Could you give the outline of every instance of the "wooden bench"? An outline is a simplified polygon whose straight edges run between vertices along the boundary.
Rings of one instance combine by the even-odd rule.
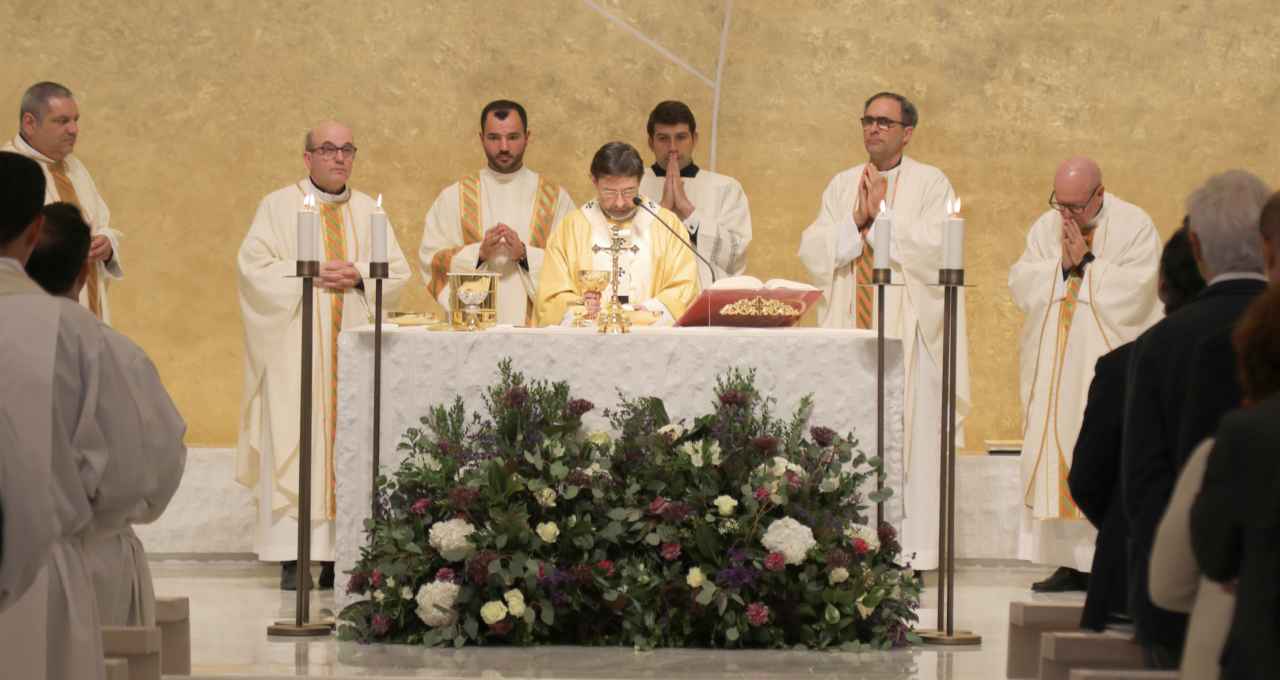
[[[129,680],[161,680],[161,630],[157,627],[103,627],[101,631],[105,658],[116,659],[126,659]]]
[[[1040,680],[1068,680],[1073,669],[1101,669],[1110,670],[1143,669],[1143,659],[1142,648],[1130,638],[1114,634],[1085,631],[1050,631],[1041,634],[1041,655]]]
[[[1048,631],[1079,631],[1084,603],[1016,602],[1010,602],[1006,677],[1010,679],[1033,679],[1039,677],[1041,661],[1041,633]]]
[[[1102,669],[1074,669],[1069,676],[1069,680],[1179,680],[1179,671],[1120,670]]]
[[[164,675],[191,675],[191,643],[189,598],[183,597],[156,597],[156,624],[162,631],[161,644],[161,670]]]
[[[129,680],[128,671],[128,660],[121,658],[104,658],[105,676],[106,680]]]

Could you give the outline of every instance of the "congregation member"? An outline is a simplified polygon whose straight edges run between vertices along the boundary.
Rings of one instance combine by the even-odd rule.
[[[101,524],[84,548],[97,602],[100,621],[103,626],[155,626],[155,595],[145,551],[132,526],[155,521],[164,511],[178,487],[185,467],[186,448],[183,442],[186,425],[163,386],[155,366],[143,350],[121,334],[103,326],[104,349],[112,354],[132,381],[130,388],[142,417],[137,440],[123,439],[124,455],[142,455],[147,467],[148,489],[140,504],[116,525]],[[60,202],[45,206],[43,229],[25,267],[27,274],[49,294],[77,301],[93,267],[87,258],[91,245],[91,231],[76,206]]]
[[[1271,191],[1259,178],[1243,170],[1233,170],[1211,177],[1185,200],[1193,250],[1202,275],[1209,285],[1179,312],[1157,323],[1135,343],[1128,376],[1122,451],[1123,506],[1132,534],[1130,550],[1130,612],[1135,624],[1136,641],[1142,645],[1148,668],[1175,669],[1181,656],[1187,622],[1186,615],[1161,609],[1150,601],[1148,584],[1149,566],[1155,534],[1185,460],[1179,457],[1178,439],[1188,397],[1193,357],[1202,340],[1223,328],[1231,328],[1266,286],[1262,249],[1258,240],[1259,215]]]
[[[142,438],[147,413],[130,375],[105,343],[103,322],[76,302],[47,294],[22,271],[44,225],[41,214],[47,178],[36,160],[0,151],[0,316],[7,321],[0,327],[0,407],[43,492],[47,494],[58,535],[33,586],[0,616],[0,653],[6,677],[104,678],[103,649],[94,591],[84,551],[85,541],[103,529],[124,522],[153,490],[154,479],[143,456],[130,449]]]
[[[525,109],[515,101],[497,100],[485,106],[481,114],[479,135],[488,165],[443,190],[426,215],[424,233],[419,252],[419,264],[428,289],[446,310],[450,308],[449,273],[489,272],[498,275],[497,324],[530,325],[548,237],[559,222],[576,208],[568,193],[557,184],[526,167],[523,161],[531,136]]]
[[[1089,575],[1081,627],[1101,632],[1109,625],[1128,622],[1128,546],[1130,534],[1122,506],[1121,463],[1122,427],[1127,372],[1135,343],[1129,342],[1100,357],[1095,366],[1068,477],[1068,487],[1077,506],[1097,531],[1097,540]],[[1185,217],[1182,225],[1165,244],[1159,264],[1158,293],[1166,316],[1173,314],[1198,294],[1205,286],[1192,251],[1188,221]]]
[[[938,568],[938,504],[944,312],[943,289],[938,286],[938,273],[943,264],[943,224],[953,192],[947,177],[938,169],[904,156],[904,148],[912,139],[920,117],[915,106],[902,95],[880,92],[866,101],[861,121],[864,145],[870,161],[837,174],[825,191],[818,217],[803,233],[799,256],[813,284],[824,292],[818,303],[818,325],[827,328],[873,329],[878,317],[871,279],[875,222],[881,204],[896,217],[889,256],[893,284],[904,284],[885,288],[885,336],[902,338],[905,357],[904,436],[904,515],[900,536],[904,554],[916,554],[911,566],[921,571]],[[964,294],[962,289],[958,296],[956,391],[957,448],[963,448],[962,422],[971,410]]]
[[[659,206],[675,213],[686,227],[691,241],[702,256],[716,268],[714,274],[704,262],[698,261],[700,286],[705,289],[716,279],[742,275],[747,265],[746,249],[753,238],[749,205],[741,184],[733,178],[701,168],[693,162],[693,152],[698,144],[696,121],[692,110],[680,101],[664,101],[655,107],[647,122],[648,146],[655,158],[653,165],[646,169],[640,188],[642,195],[661,198]]]
[[[1068,485],[1068,478],[1096,363],[1102,355],[1130,342],[1161,318],[1157,283],[1161,246],[1154,224],[1144,211],[1106,191],[1099,166],[1086,156],[1066,158],[1054,174],[1050,208],[1030,228],[1024,253],[1010,270],[1008,284],[1015,301],[1026,317],[1021,337],[1021,399],[1024,416],[1021,461],[1021,489],[1024,508],[1020,512],[1019,559],[1059,568],[1051,577],[1032,586],[1036,592],[1087,590],[1097,532],[1079,508]]]
[[[301,337],[305,333],[313,339],[311,556],[322,564],[320,587],[333,587],[334,515],[333,439],[337,420],[338,333],[375,322],[375,285],[364,285],[369,272],[373,199],[349,185],[357,150],[351,132],[338,122],[321,123],[306,135],[303,156],[309,177],[269,194],[261,203],[238,253],[238,291],[244,326],[244,370],[239,424],[236,481],[250,488],[256,508],[253,548],[260,560],[282,562],[281,589],[292,590],[297,586],[298,508]],[[297,214],[308,196],[317,201],[321,235],[319,242],[319,274],[313,291],[314,327],[302,329],[301,282],[295,276],[298,250]],[[384,287],[384,309],[396,310],[411,272],[388,220],[387,246],[390,277]]]
[[[73,153],[78,138],[80,113],[72,91],[54,82],[42,82],[28,89],[20,102],[20,133],[0,149],[26,155],[39,162],[46,176],[45,203],[66,202],[78,206],[93,231],[89,260],[91,267],[89,278],[80,295],[79,302],[108,324],[111,324],[107,293],[111,283],[124,277],[119,250],[122,233],[110,226],[110,213],[86,167]]]
[[[635,247],[637,252],[624,251],[619,258],[618,292],[620,301],[631,305],[635,310],[661,312],[660,324],[673,324],[700,295],[695,258],[683,224],[675,214],[639,193],[645,168],[637,149],[623,142],[610,142],[598,150],[592,159],[589,176],[598,195],[563,219],[549,238],[536,298],[534,326],[567,325],[574,319],[568,304],[585,298],[588,314],[594,314],[602,307],[599,293],[583,293],[576,274],[581,270],[612,270],[611,253],[592,248],[611,248],[615,232],[628,249]]]

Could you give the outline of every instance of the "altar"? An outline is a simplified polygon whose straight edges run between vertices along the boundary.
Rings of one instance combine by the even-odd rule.
[[[810,426],[825,426],[842,433],[854,433],[866,455],[875,456],[876,418],[877,341],[873,331],[820,329],[636,328],[628,335],[597,334],[594,329],[550,328],[493,328],[483,332],[428,332],[424,328],[384,326],[382,366],[382,418],[380,453],[383,473],[395,472],[404,457],[396,445],[432,406],[450,404],[461,394],[470,413],[482,409],[481,393],[499,379],[498,363],[505,358],[528,379],[567,380],[575,397],[590,400],[596,407],[582,418],[585,431],[609,428],[603,409],[617,407],[620,392],[627,398],[650,396],[661,398],[674,421],[711,412],[717,376],[732,368],[755,369],[758,391],[775,399],[774,416],[788,418],[805,395],[814,395]],[[336,507],[336,565],[335,604],[339,609],[349,603],[346,571],[353,567],[365,542],[363,521],[370,516],[372,478],[373,326],[343,332],[339,338],[338,420],[334,453]],[[885,460],[886,484],[897,492],[885,503],[885,521],[902,526],[904,366],[901,340],[886,339]]]

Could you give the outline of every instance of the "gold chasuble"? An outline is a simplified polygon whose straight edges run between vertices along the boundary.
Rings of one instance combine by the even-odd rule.
[[[610,270],[612,265],[609,253],[591,251],[594,244],[605,248],[611,245],[611,225],[618,224],[621,235],[630,232],[629,245],[634,244],[640,251],[621,263],[626,271],[618,295],[627,295],[631,304],[644,305],[648,308],[665,307],[671,318],[668,323],[678,320],[701,293],[695,255],[648,212],[639,208],[631,219],[621,223],[608,219],[594,199],[560,221],[548,240],[534,307],[533,326],[560,325],[569,302],[583,297],[576,275],[581,270]],[[645,198],[646,204],[682,237],[687,239],[687,231],[674,213]]]

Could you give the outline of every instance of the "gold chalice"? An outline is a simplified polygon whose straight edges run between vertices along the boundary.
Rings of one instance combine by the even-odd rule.
[[[590,292],[601,294],[607,289],[612,280],[612,272],[605,270],[578,270],[577,280],[584,294]],[[595,314],[586,314],[587,304],[584,297],[569,304],[576,309],[571,310],[577,318],[572,325],[576,327],[586,327],[594,325]]]
[[[457,291],[457,295],[460,301],[465,304],[466,320],[465,325],[469,331],[483,330],[479,316],[479,305],[485,301],[489,294],[489,288],[486,281],[470,281],[461,285]]]

